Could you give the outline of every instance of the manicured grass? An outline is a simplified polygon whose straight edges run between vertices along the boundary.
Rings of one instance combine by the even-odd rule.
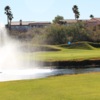
[[[7,82],[1,82],[0,85],[0,100],[100,100],[100,73],[89,73],[87,74],[82,74],[70,75],[58,76],[52,77],[41,79],[21,81]]]
[[[84,43],[74,43],[70,45],[62,44],[64,45],[44,45],[44,47],[48,47],[49,49],[52,48],[52,50],[55,49],[54,51],[41,51],[37,52],[25,53],[25,57],[27,60],[27,57],[31,59],[29,60],[33,60],[46,61],[51,61],[49,62],[56,61],[65,61],[72,60],[70,61],[75,60],[80,60],[95,59],[100,59],[100,48],[93,47],[93,46],[86,42],[82,42]],[[94,46],[96,45],[94,44],[93,44]]]
[[[32,60],[36,60],[49,61],[61,61],[76,60],[80,60],[95,59],[99,59],[100,57],[100,49],[92,50],[81,50],[72,49],[63,51],[55,52],[42,52],[44,53],[41,52],[36,54],[36,58]],[[29,56],[32,57],[32,56],[33,55]]]
[[[81,49],[85,50],[83,49],[90,50],[92,50],[96,48],[94,47],[96,45],[95,43],[94,45],[93,47],[92,44],[94,43],[89,44],[89,42],[77,42],[75,43],[70,44],[72,45],[68,45],[64,44],[59,46],[70,49]]]

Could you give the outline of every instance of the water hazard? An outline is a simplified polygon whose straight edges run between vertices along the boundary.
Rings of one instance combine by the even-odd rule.
[[[16,70],[2,70],[0,73],[0,80],[1,82],[4,81],[20,80],[33,79],[43,78],[51,76],[63,75],[66,74],[66,75],[73,74],[90,73],[88,72],[100,72],[100,68],[92,68],[78,69],[73,69],[75,68],[71,69],[51,69],[47,68],[49,69],[42,69],[44,68],[40,69],[42,68],[37,69],[39,68],[35,68],[33,69],[22,69],[18,70],[20,69]]]
[[[31,59],[30,61],[30,55],[27,60],[28,61],[25,61],[19,58],[22,56],[24,59],[24,54],[22,52],[24,51],[22,51],[17,47],[19,47],[21,43],[17,42],[8,36],[8,35],[5,28],[0,26],[0,82],[5,81],[20,80],[29,79],[44,78],[50,76],[58,75],[69,74],[75,74],[91,72],[95,72],[100,71],[100,68],[93,68],[77,69],[52,69],[55,68],[60,68],[56,66],[51,67],[53,68],[47,67],[48,68],[40,67],[34,67],[37,65],[41,66],[41,64],[31,63],[30,64]],[[32,57],[36,57],[35,53],[33,56],[32,54]]]

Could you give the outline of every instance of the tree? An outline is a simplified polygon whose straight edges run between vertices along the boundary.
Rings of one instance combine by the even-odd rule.
[[[8,18],[10,22],[9,24],[11,27],[11,22],[13,18],[13,14],[10,12],[9,11]]]
[[[49,44],[62,44],[67,43],[67,34],[66,29],[67,27],[63,25],[53,24],[51,26],[47,28],[47,32],[46,36],[47,40],[46,42]]]
[[[9,20],[8,15],[10,10],[11,10],[9,6],[6,6],[5,9],[5,13],[7,16],[7,22],[9,26]]]
[[[58,24],[60,20],[63,20],[64,19],[63,16],[60,16],[58,15],[54,18],[53,23]]]
[[[91,19],[95,17],[91,14],[90,17]]]
[[[78,10],[78,6],[76,5],[74,5],[72,9],[75,15],[75,20],[79,20],[78,19],[80,15],[79,11]]]
[[[6,6],[4,9],[5,11],[6,16],[7,14],[7,24],[9,28],[11,26],[11,22],[13,18],[13,14],[12,14],[10,6]]]

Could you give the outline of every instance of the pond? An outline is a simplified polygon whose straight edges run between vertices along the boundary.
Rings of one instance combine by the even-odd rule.
[[[45,68],[47,69],[43,68],[32,68],[34,69],[30,68],[32,69],[19,69],[13,70],[15,69],[11,70],[1,70],[0,73],[0,82],[7,81],[21,80],[34,79],[43,78],[51,76],[54,76],[68,74],[79,74],[83,73],[96,72],[100,72],[100,68],[91,68],[77,69],[74,68],[70,69],[57,69]]]

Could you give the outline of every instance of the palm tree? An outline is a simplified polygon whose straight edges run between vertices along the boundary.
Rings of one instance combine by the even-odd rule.
[[[90,17],[92,19],[95,17],[91,14]]]
[[[79,20],[78,19],[80,15],[79,11],[78,10],[78,6],[76,5],[74,5],[72,9],[75,15],[75,20]]]
[[[77,21],[76,26],[77,33],[79,33],[79,24],[78,19],[80,15],[79,11],[78,10],[78,6],[76,5],[74,5],[72,9],[74,14],[75,14],[75,20]],[[76,33],[75,36],[76,38]],[[80,38],[80,35],[79,36]]]
[[[11,22],[13,18],[13,14],[10,12],[9,11],[8,16],[9,22],[10,20],[9,26],[11,29]]]
[[[13,15],[9,6],[6,6],[5,9],[5,13],[7,16],[7,23],[9,24],[7,24],[9,29],[11,29],[11,22],[13,18]]]
[[[5,10],[5,14],[7,15],[7,21],[9,27],[9,20],[8,16],[10,11],[11,10],[9,6],[6,6],[4,10]]]

